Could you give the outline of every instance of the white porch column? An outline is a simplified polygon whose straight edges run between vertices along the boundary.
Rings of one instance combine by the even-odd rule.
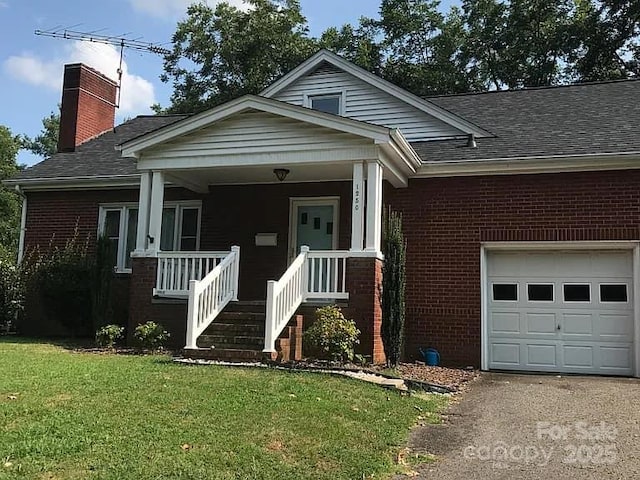
[[[141,176],[139,200],[138,219],[137,228],[136,251],[141,253],[147,249],[147,236],[149,233],[149,222],[151,199],[151,192],[152,172],[142,172]]]
[[[383,207],[382,200],[382,193],[383,175],[382,166],[376,162],[370,162],[367,166],[367,204],[366,227],[366,246],[365,250],[379,252],[381,251],[382,225],[382,211]]]
[[[351,241],[351,251],[362,251],[363,247],[364,221],[364,164],[360,162],[353,165],[353,192],[352,196]]]
[[[164,175],[162,171],[154,171],[153,174],[151,187],[149,227],[149,251],[156,252],[160,251],[161,232],[164,197]]]

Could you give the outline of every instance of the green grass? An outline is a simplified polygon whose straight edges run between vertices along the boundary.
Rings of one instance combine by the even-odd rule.
[[[439,411],[445,401],[439,397],[406,397],[365,383],[316,374],[297,374],[269,370],[177,365],[164,356],[127,356],[78,353],[51,344],[5,338],[0,340],[0,479],[25,479],[342,479],[381,478],[399,471],[393,460],[406,441],[411,425],[426,411]]]

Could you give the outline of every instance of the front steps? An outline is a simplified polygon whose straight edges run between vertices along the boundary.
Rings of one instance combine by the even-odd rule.
[[[229,362],[258,362],[264,359],[274,360],[279,359],[285,361],[301,358],[301,346],[302,318],[295,318],[284,331],[276,343],[277,355],[266,354],[262,351],[264,347],[265,323],[266,316],[265,309],[265,302],[232,302],[225,309],[203,333],[197,340],[198,349],[186,349],[182,352],[186,358],[224,361]]]

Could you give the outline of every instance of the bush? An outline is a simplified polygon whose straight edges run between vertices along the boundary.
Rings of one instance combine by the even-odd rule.
[[[382,251],[384,258],[382,288],[382,338],[388,367],[397,367],[403,352],[405,312],[406,262],[406,245],[402,230],[402,215],[389,209],[384,218],[383,245]]]
[[[170,336],[168,332],[160,325],[154,322],[150,321],[146,323],[138,325],[135,330],[133,335],[137,343],[143,348],[153,350],[157,350],[162,348]]]
[[[20,271],[14,260],[8,256],[0,253],[0,333],[8,332],[13,329],[15,323],[22,309],[23,304],[21,284]]]
[[[96,343],[99,347],[108,348],[113,348],[117,341],[123,338],[124,329],[125,328],[117,325],[107,325],[102,327],[96,331]]]
[[[354,320],[347,320],[337,306],[326,306],[316,310],[316,320],[312,325],[304,334],[304,340],[335,361],[353,360],[354,346],[359,344],[359,338],[360,332],[356,327]]]

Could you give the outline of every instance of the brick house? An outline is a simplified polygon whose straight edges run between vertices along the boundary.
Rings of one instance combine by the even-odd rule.
[[[113,128],[116,85],[84,65],[66,65],[59,153],[8,180],[24,193],[21,251],[67,238],[78,224],[81,235],[106,234],[119,249],[115,273],[122,306],[128,306],[129,328],[150,319],[163,323],[190,355],[248,358],[289,348],[287,355],[299,355],[300,314],[317,304],[337,301],[362,330],[361,352],[380,362],[385,358],[380,338],[381,224],[385,204],[402,213],[408,250],[407,281],[406,358],[418,358],[420,347],[437,347],[444,363],[488,369],[638,375],[640,335],[638,290],[640,270],[640,103],[640,80],[461,95],[421,99],[323,50],[255,97],[249,95],[194,116],[141,116]]]

